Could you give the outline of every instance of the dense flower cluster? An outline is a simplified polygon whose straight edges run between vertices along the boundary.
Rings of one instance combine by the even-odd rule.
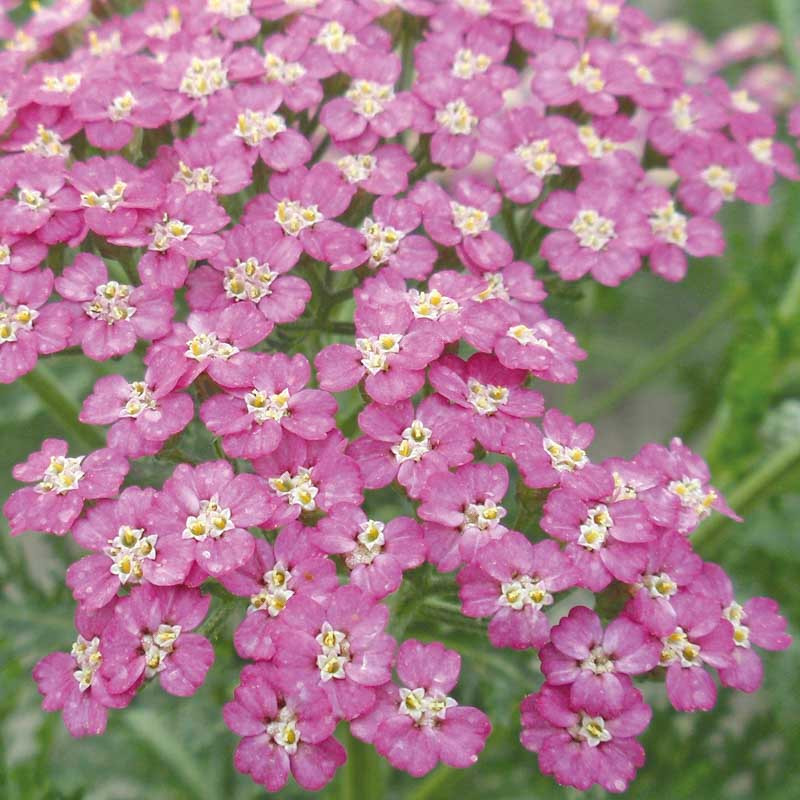
[[[273,792],[292,777],[307,790],[324,787],[347,756],[333,731],[341,721],[398,769],[421,776],[440,763],[463,768],[476,762],[491,728],[484,712],[458,702],[459,655],[441,645],[390,636],[408,572],[428,563],[454,577],[465,617],[486,619],[493,647],[538,650],[545,684],[522,701],[522,743],[561,784],[623,791],[645,758],[637,739],[651,718],[635,678],[661,678],[675,710],[706,710],[716,703],[717,683],[751,693],[762,681],[758,648],[783,649],[791,642],[772,599],[738,600],[724,571],[693,553],[690,535],[712,512],[733,516],[700,458],[682,443],[648,444],[632,459],[589,460],[593,429],[546,405],[537,385],[575,382],[585,351],[546,307],[543,278],[617,285],[645,266],[668,281],[685,277],[688,257],[720,255],[726,243],[715,215],[726,202],[767,203],[775,175],[800,178],[790,146],[776,140],[779,90],[748,70],[735,88],[718,77],[721,68],[771,52],[775,38],[759,27],[708,48],[690,29],[660,26],[621,0],[152,0],[126,16],[90,17],[88,0],[66,0],[38,10],[22,27],[0,26],[8,41],[0,61],[0,382],[11,382],[34,369],[39,356],[77,347],[95,362],[136,354],[136,379],[106,373],[83,402],[80,421],[107,427],[107,447],[83,455],[50,438],[13,475],[30,485],[15,492],[3,507],[14,536],[28,530],[70,535],[88,552],[66,574],[77,604],[75,644],[42,659],[33,671],[47,710],[60,710],[73,736],[103,733],[109,708],[123,708],[153,678],[170,694],[192,695],[215,658],[204,624],[212,593],[242,599],[234,646],[247,665],[223,718],[239,740],[235,766]],[[609,619],[580,604],[556,620],[549,608],[574,587],[622,600]],[[159,489],[126,485],[130,462],[149,455],[177,464]],[[213,440],[219,459],[201,462],[180,448],[187,429]],[[413,511],[387,517],[374,492],[391,484]],[[800,137],[800,108],[789,119],[789,133]]]

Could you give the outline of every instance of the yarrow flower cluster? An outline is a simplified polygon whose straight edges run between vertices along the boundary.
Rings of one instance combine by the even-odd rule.
[[[746,80],[729,87],[718,70],[750,55],[741,49],[700,58],[693,33],[669,31],[623,0],[287,0],[148,2],[130,15],[93,19],[86,3],[67,0],[41,8],[19,29],[4,20],[0,81],[0,381],[7,384],[34,370],[39,357],[72,348],[101,363],[129,355],[137,374],[106,371],[83,402],[80,422],[106,427],[107,446],[80,454],[51,438],[13,472],[25,484],[3,506],[13,536],[33,530],[71,538],[88,552],[66,572],[77,605],[73,648],[45,656],[33,671],[47,711],[59,710],[74,737],[103,733],[109,709],[123,709],[150,680],[175,696],[193,695],[215,660],[207,616],[213,593],[238,609],[234,645],[248,665],[222,715],[238,741],[235,767],[272,792],[292,777],[305,789],[321,789],[347,757],[334,732],[340,722],[398,769],[420,777],[440,763],[463,768],[476,763],[492,727],[486,713],[459,700],[460,655],[440,644],[397,640],[413,614],[416,575],[457,571],[448,588],[466,619],[486,619],[491,646],[538,652],[545,683],[521,703],[521,743],[560,784],[624,791],[645,759],[638,739],[652,715],[634,681],[644,675],[661,680],[676,711],[713,708],[718,684],[752,693],[763,678],[757,649],[782,650],[791,642],[772,599],[738,599],[724,571],[693,553],[691,533],[714,512],[738,519],[713,484],[704,461],[680,441],[646,445],[631,459],[590,460],[593,429],[544,404],[540,382],[574,383],[586,351],[545,306],[545,283],[584,279],[615,287],[645,266],[669,282],[684,278],[690,257],[719,256],[726,244],[716,215],[727,202],[767,203],[775,175],[800,178],[791,147],[777,139],[777,88]],[[175,466],[159,489],[125,483],[131,463],[147,456]],[[552,608],[577,588],[622,601],[610,617],[579,604],[557,619]],[[65,32],[78,44],[63,61],[47,61],[51,43]],[[397,514],[377,492],[390,485],[405,498]],[[206,437],[218,458],[195,457],[191,444]],[[800,137],[800,108],[789,116],[789,134]]]

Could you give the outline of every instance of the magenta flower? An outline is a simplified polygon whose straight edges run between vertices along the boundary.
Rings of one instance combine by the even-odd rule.
[[[792,637],[786,633],[786,620],[778,612],[778,605],[774,600],[764,597],[753,597],[742,605],[736,602],[731,581],[722,568],[712,563],[705,563],[703,567],[700,591],[722,605],[722,617],[731,623],[734,648],[730,656],[730,665],[718,669],[722,685],[747,692],[754,692],[760,687],[763,676],[763,666],[759,657],[753,649],[753,644],[768,650],[785,650],[792,644]]]
[[[66,301],[65,306],[73,314],[71,344],[79,345],[89,358],[101,361],[130,352],[139,338],[154,340],[166,335],[170,330],[173,311],[172,291],[156,286],[135,287],[109,279],[107,268],[102,258],[86,253],[78,253],[74,262],[55,282],[55,288]]]
[[[298,518],[302,513],[329,512],[336,503],[349,503],[360,505],[363,501],[362,489],[364,485],[358,465],[354,459],[343,454],[347,443],[338,430],[333,430],[322,440],[308,441],[292,433],[284,433],[281,447],[270,454],[253,460],[256,471],[266,479],[270,489],[276,500],[272,518],[275,526],[283,526]]]
[[[578,186],[575,194],[563,191],[554,191],[534,213],[535,219],[542,224],[555,229],[544,238],[540,253],[549,263],[552,269],[567,280],[576,280],[588,273],[604,285],[615,286],[632,275],[639,269],[642,252],[648,248],[651,235],[644,216],[636,210],[629,193],[603,182],[584,182]]]
[[[161,687],[170,694],[183,697],[193,695],[203,682],[214,659],[213,649],[209,641],[201,635],[192,632],[205,618],[211,598],[196,590],[180,586],[162,587],[146,583],[133,589],[131,594],[117,603],[114,615],[103,633],[103,639],[101,675],[112,692],[124,692],[137,689],[145,681],[158,676]]]
[[[241,221],[246,225],[256,222],[275,221],[281,228],[285,236],[296,238],[308,255],[317,260],[327,261],[326,251],[346,229],[332,220],[346,211],[356,190],[354,186],[342,181],[338,169],[330,162],[320,162],[309,169],[298,167],[284,174],[275,174],[270,178],[269,187],[270,193],[260,195],[248,204]]]
[[[630,687],[625,694],[621,711],[605,711],[601,716],[593,716],[570,702],[570,693],[568,687],[557,687],[546,684],[537,694],[528,695],[521,704],[522,723],[521,744],[527,749],[538,754],[539,768],[545,774],[553,775],[560,784],[584,790],[597,783],[609,792],[623,792],[645,760],[644,750],[635,738],[644,731],[653,713],[638,690]]]
[[[258,660],[270,660],[275,652],[274,639],[281,626],[281,614],[295,595],[308,597],[323,605],[327,604],[339,584],[334,563],[312,544],[309,538],[296,536],[289,528],[283,528],[272,546],[262,539],[257,539],[252,557],[242,566],[219,577],[220,582],[230,593],[250,598],[247,614],[237,628],[234,637],[234,644],[240,657]]]
[[[46,258],[48,249],[46,245],[38,241],[35,237],[22,234],[13,234],[5,232],[0,232],[0,275],[4,274],[7,269],[18,272],[24,272],[34,269]],[[0,286],[5,285],[0,277]]]
[[[194,405],[189,394],[175,391],[175,387],[181,376],[181,361],[174,352],[162,351],[152,359],[144,374],[143,380],[130,382],[121,375],[109,375],[98,379],[91,394],[85,400],[79,416],[80,421],[96,425],[111,425],[108,434],[108,444],[130,458],[136,458],[157,453],[168,439],[184,430],[194,416]]]
[[[452,767],[465,768],[475,763],[491,730],[489,718],[477,708],[459,705],[448,693],[456,686],[462,661],[456,651],[446,649],[439,643],[427,645],[413,639],[402,643],[397,655],[397,673],[404,686],[388,685],[372,711],[351,723],[351,730],[355,736],[371,743],[395,767],[417,777],[427,774],[440,762]]]
[[[481,270],[499,270],[511,263],[514,257],[512,249],[502,236],[491,229],[491,219],[500,212],[501,196],[476,178],[467,177],[462,179],[454,186],[453,199],[439,185],[429,181],[421,182],[412,190],[410,197],[423,210],[423,221],[426,231],[433,240],[445,246],[455,246],[459,256],[466,265]]]
[[[237,42],[248,40],[258,35],[261,28],[261,24],[258,18],[251,13],[249,0],[242,2],[235,0],[223,0],[206,4],[206,14],[203,19],[208,28],[215,28],[225,40]]]
[[[227,726],[242,738],[237,746],[234,758],[235,767],[271,792],[282,790],[291,774],[300,786],[309,791],[319,790],[331,780],[336,770],[347,758],[346,751],[333,736],[336,722],[324,691],[315,687],[296,691],[284,673],[265,663],[244,667],[233,701],[225,704],[223,714]]]
[[[454,472],[443,470],[434,474],[422,485],[421,496],[422,502],[416,513],[425,521],[423,528],[428,551],[428,560],[442,571],[449,571],[464,563],[470,564],[479,560],[483,546],[504,536],[508,529],[501,523],[508,513],[501,503],[508,489],[509,477],[505,465],[480,463],[461,466]]]
[[[112,692],[101,670],[104,654],[102,649],[105,645],[104,635],[108,620],[113,612],[113,605],[98,612],[86,613],[79,610],[74,617],[79,636],[72,646],[70,653],[62,652],[51,653],[39,661],[34,668],[32,675],[43,698],[42,706],[45,711],[62,711],[62,718],[69,733],[74,737],[102,734],[106,729],[108,708],[123,708],[131,702],[134,691]]]
[[[214,578],[242,566],[252,556],[255,541],[246,528],[263,525],[271,521],[273,504],[264,481],[253,474],[234,475],[233,469],[227,461],[206,462],[194,468],[186,464],[179,464],[155,501],[152,529],[165,539],[172,537],[176,555],[160,569],[158,563],[153,566],[152,582],[162,584],[177,583],[187,575],[193,562]]]
[[[28,166],[41,168],[43,164],[40,159],[47,159],[51,165],[49,169],[57,172],[57,165],[63,167],[64,160],[70,155],[71,145],[64,143],[80,130],[81,123],[75,119],[68,109],[57,106],[42,105],[34,102],[27,105],[18,112],[16,118],[17,125],[3,143],[3,149],[28,154]]]
[[[420,566],[426,558],[426,547],[420,526],[410,517],[399,516],[386,523],[368,517],[359,506],[342,503],[333,507],[329,516],[320,521],[315,541],[323,552],[342,555],[345,564],[350,571],[350,582],[377,600],[395,592],[401,584],[404,571]]]
[[[201,417],[213,435],[222,437],[222,447],[231,457],[252,459],[270,454],[278,448],[286,431],[306,440],[321,440],[336,426],[335,415],[339,405],[328,392],[305,388],[311,377],[311,369],[305,356],[298,354],[291,358],[279,352],[273,355],[257,354],[232,367],[226,378],[226,393],[213,396],[204,402],[200,412]]]
[[[282,670],[291,671],[298,687],[321,687],[327,696],[334,716],[351,721],[369,709],[375,700],[375,688],[386,684],[391,678],[391,666],[396,641],[384,631],[389,615],[388,609],[356,586],[346,585],[338,588],[325,606],[306,598],[299,599],[284,611],[282,618],[287,627],[277,633],[275,662]]]
[[[390,406],[370,404],[359,414],[359,426],[365,435],[351,445],[348,452],[359,463],[366,488],[381,488],[396,479],[412,498],[419,498],[430,479],[436,474],[467,463],[472,460],[473,439],[468,416],[464,410],[450,405],[437,396],[431,396],[422,401],[416,410],[409,399]]]
[[[542,670],[549,685],[570,686],[570,704],[592,715],[621,711],[631,684],[630,676],[647,673],[660,663],[661,642],[650,635],[646,629],[625,617],[619,617],[611,622],[604,631],[598,615],[584,606],[577,606],[550,631],[551,641],[540,650]]]
[[[661,666],[666,667],[666,690],[670,702],[677,711],[710,710],[716,704],[717,690],[712,677],[704,668],[705,663],[720,670],[733,666],[734,628],[730,621],[722,616],[719,599],[697,594],[679,593],[672,598],[678,624],[672,632],[662,638]]]
[[[368,192],[379,196],[394,195],[405,191],[408,187],[408,173],[414,168],[415,163],[403,146],[388,144],[379,147],[369,153],[362,152],[348,153],[338,158],[335,163],[344,181]]]
[[[432,364],[429,370],[429,382],[441,396],[453,403],[466,409],[471,413],[472,427],[476,438],[487,451],[502,452],[504,441],[511,431],[517,429],[525,418],[541,416],[544,410],[543,398],[539,393],[522,387],[528,375],[522,370],[509,370],[488,354],[475,353],[465,362],[457,356],[446,354]]]
[[[311,289],[307,282],[298,277],[287,275],[297,261],[302,251],[300,244],[296,239],[284,236],[279,226],[270,221],[235,227],[223,234],[224,249],[210,259],[210,265],[204,265],[192,271],[187,281],[187,299],[192,309],[199,310],[218,309],[230,304],[243,303],[256,305],[266,320],[265,336],[271,331],[274,324],[292,322],[301,316],[311,295]]]
[[[540,648],[548,641],[550,628],[544,609],[554,603],[553,593],[574,586],[576,576],[571,562],[555,542],[547,540],[533,544],[523,535],[515,531],[509,531],[501,538],[490,542],[481,548],[474,560],[460,571],[457,577],[463,614],[475,618],[491,616],[488,632],[491,643],[496,647],[508,647],[516,649]]]
[[[72,317],[65,303],[48,303],[54,280],[51,270],[26,272],[9,272],[4,282],[0,272],[0,383],[8,384],[35,368],[39,355],[58,352],[67,347],[72,331]]]
[[[417,320],[410,308],[401,306],[358,309],[356,320],[356,346],[339,344],[329,345],[317,354],[315,362],[321,389],[337,392],[352,388],[364,378],[365,391],[377,402],[388,405],[408,398],[421,389],[425,381],[425,368],[440,355],[444,343],[435,331],[435,324],[429,320]]]
[[[210,134],[207,129],[203,128],[187,140],[174,140],[171,147],[163,146],[159,148],[157,156],[153,163],[153,168],[162,174],[164,182],[181,186],[186,193],[201,191],[219,195],[237,194],[251,182],[252,165],[237,156],[226,144]]]
[[[644,568],[647,550],[643,545],[656,536],[644,505],[638,500],[612,501],[609,497],[610,476],[606,485],[589,498],[572,489],[561,488],[549,493],[540,525],[542,529],[555,538],[568,543],[566,549],[580,575],[579,584],[595,592],[601,591],[614,579],[633,584]]]
[[[727,121],[727,114],[712,90],[712,85],[702,85],[684,88],[678,91],[670,98],[664,111],[653,118],[647,130],[647,138],[658,151],[671,156],[690,144],[706,138],[710,134],[723,128]]]
[[[44,439],[41,450],[31,454],[25,462],[14,467],[13,474],[17,480],[36,484],[13,492],[3,507],[3,512],[9,521],[11,535],[17,535],[27,530],[37,530],[62,536],[68,531],[80,514],[86,501],[110,497],[116,494],[129,469],[127,460],[114,449],[99,449],[86,456],[67,457],[68,445],[63,439]]]

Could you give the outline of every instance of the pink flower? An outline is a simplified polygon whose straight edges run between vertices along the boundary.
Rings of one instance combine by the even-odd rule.
[[[412,498],[419,498],[432,476],[471,461],[473,440],[467,414],[463,409],[449,405],[438,396],[431,396],[422,401],[415,411],[410,399],[391,406],[369,404],[359,415],[359,425],[365,435],[353,443],[348,451],[360,466],[366,488],[381,488],[396,478]]]
[[[488,633],[491,643],[496,647],[508,647],[516,649],[540,648],[548,641],[550,627],[544,609],[554,603],[552,593],[573,587],[575,579],[574,568],[557,543],[547,540],[533,544],[523,535],[515,531],[509,531],[501,538],[490,542],[480,549],[476,558],[459,572],[458,579],[463,613],[469,617],[491,616]]]
[[[7,384],[34,369],[40,354],[49,354],[63,350],[69,342],[72,327],[72,317],[65,303],[48,303],[54,280],[51,270],[26,272],[10,272],[4,282],[0,279],[0,383]]]
[[[121,375],[109,375],[98,379],[91,394],[85,400],[78,419],[84,422],[96,425],[111,425],[108,435],[109,445],[130,458],[136,458],[157,453],[168,439],[184,430],[194,416],[194,405],[189,394],[174,391],[180,377],[182,365],[177,355],[168,351],[163,351],[154,357],[144,374],[143,380],[130,382]]]
[[[31,454],[25,462],[14,467],[13,474],[17,480],[36,484],[15,491],[4,504],[3,512],[9,521],[11,535],[17,535],[27,530],[36,530],[62,535],[68,531],[80,514],[86,501],[110,497],[116,494],[128,471],[128,461],[114,449],[99,449],[86,456],[67,457],[68,445],[63,439],[44,439],[41,450]]]
[[[491,355],[475,353],[465,362],[456,356],[447,354],[432,364],[429,370],[429,379],[431,384],[441,396],[453,403],[466,409],[471,413],[472,427],[476,438],[486,450],[502,453],[503,443],[510,431],[519,427],[523,418],[540,416],[544,410],[543,399],[539,393],[523,388],[527,375],[523,370],[509,370],[501,364]]]
[[[396,517],[387,523],[368,518],[362,509],[357,506],[343,503],[334,506],[329,516],[320,521],[315,541],[324,552],[343,555],[344,562],[350,571],[350,582],[378,600],[396,591],[401,584],[404,571],[420,566],[426,558],[426,548],[420,526],[410,517]]]
[[[722,616],[720,603],[707,596],[681,592],[672,599],[678,623],[673,631],[662,638],[661,666],[666,667],[666,691],[671,704],[678,711],[710,710],[715,705],[717,694],[716,686],[711,676],[704,668],[705,663],[720,670],[731,667],[734,647],[734,630],[732,624]]]
[[[223,448],[232,457],[256,458],[274,452],[281,443],[284,431],[309,440],[321,440],[336,426],[335,417],[338,406],[336,400],[327,392],[305,388],[311,377],[311,369],[305,356],[298,354],[290,358],[280,352],[273,355],[255,354],[233,366],[226,378],[226,393],[214,396],[205,401],[199,414],[213,435],[222,437]]]
[[[497,16],[513,24],[515,38],[527,52],[533,54],[544,51],[551,46],[556,36],[571,38],[581,38],[585,36],[587,27],[587,16],[586,9],[572,0],[541,0],[535,5],[527,5],[519,0],[494,0]]]
[[[535,220],[548,227],[558,229],[548,234],[543,241],[540,253],[564,280],[576,280],[588,273],[604,285],[615,286],[632,275],[639,269],[642,251],[650,245],[650,233],[643,215],[633,207],[629,193],[604,182],[584,182],[578,186],[575,194],[563,191],[554,191],[534,213]]]
[[[368,710],[375,700],[375,689],[391,679],[391,666],[396,641],[384,631],[389,615],[388,609],[356,586],[346,585],[338,588],[325,606],[306,598],[299,599],[281,615],[287,627],[277,633],[274,661],[281,669],[292,673],[292,680],[300,687],[321,687],[327,696],[334,715],[342,719],[351,720]]]
[[[109,618],[113,612],[113,605],[98,612],[88,613],[79,610],[74,617],[78,636],[69,653],[57,652],[47,655],[36,664],[32,673],[38,689],[44,698],[42,706],[45,711],[61,710],[64,723],[70,734],[74,737],[102,734],[106,729],[108,708],[123,708],[131,702],[134,691],[112,692],[109,688],[109,683],[101,671],[104,656],[105,630]]]
[[[484,183],[474,178],[468,177],[460,180],[454,187],[453,199],[437,184],[427,181],[416,184],[409,197],[423,210],[423,221],[426,231],[433,240],[445,246],[456,246],[457,253],[464,263],[479,270],[499,270],[511,263],[514,255],[511,247],[501,235],[491,229],[491,219],[499,213],[501,202],[500,196]]]
[[[371,398],[383,404],[390,404],[407,399],[421,389],[425,381],[425,367],[439,356],[444,344],[436,332],[434,323],[429,320],[416,320],[410,308],[400,306],[359,309],[356,318],[356,347],[340,344],[329,345],[317,354],[315,362],[321,389],[337,392],[352,388],[364,378],[365,389]]]
[[[735,600],[731,581],[722,568],[712,563],[705,563],[702,571],[700,592],[713,598],[714,603],[722,604],[722,618],[731,623],[734,648],[731,653],[729,665],[718,670],[722,685],[747,692],[754,692],[760,687],[763,675],[763,667],[760,659],[753,649],[753,644],[768,650],[785,650],[791,645],[792,637],[786,633],[786,620],[778,612],[778,604],[768,597],[754,597],[741,605]]]
[[[647,562],[640,579],[636,582],[633,597],[625,607],[625,612],[633,619],[648,628],[655,636],[666,636],[677,627],[677,613],[671,601],[677,594],[692,590],[703,566],[702,560],[693,552],[687,538],[674,531],[667,531],[648,544]]]
[[[403,146],[393,144],[381,145],[370,153],[360,152],[348,153],[336,159],[335,164],[341,174],[343,180],[372,194],[383,196],[405,192],[408,187],[408,174],[416,164]]]
[[[209,641],[201,635],[192,632],[205,618],[211,598],[196,590],[180,586],[162,587],[144,584],[134,588],[131,594],[117,603],[113,618],[104,631],[101,674],[111,691],[124,692],[137,689],[143,682],[158,676],[161,687],[170,694],[183,697],[193,695],[203,682],[214,659],[213,649]]]
[[[275,174],[270,178],[269,187],[270,193],[259,195],[249,203],[242,218],[242,222],[247,225],[254,222],[272,220],[280,226],[285,236],[295,238],[312,258],[323,261],[329,260],[326,255],[327,249],[347,229],[332,219],[346,212],[355,191],[355,187],[341,180],[339,170],[330,162],[320,162],[309,169],[298,167],[284,174]]]
[[[550,631],[550,642],[540,650],[542,669],[549,685],[570,686],[570,704],[593,715],[621,711],[631,685],[630,676],[648,672],[660,664],[661,642],[650,635],[646,629],[625,617],[619,617],[611,622],[604,631],[599,616],[584,606],[577,606]]]
[[[553,775],[560,784],[584,790],[597,783],[609,792],[623,792],[645,760],[644,750],[635,738],[649,725],[652,713],[637,689],[629,688],[625,694],[622,708],[618,711],[606,711],[600,716],[593,716],[570,702],[570,690],[566,687],[557,687],[547,684],[536,694],[528,695],[521,704],[522,723],[521,744],[527,749],[538,754],[539,768],[545,774]]]
[[[679,60],[657,47],[652,47],[638,43],[625,44],[618,48],[618,57],[612,60],[607,67],[609,90],[617,96],[628,96],[639,106],[648,110],[663,111],[671,99],[682,89],[684,81],[681,66]]]
[[[176,583],[186,576],[193,562],[214,578],[243,566],[252,554],[256,542],[247,528],[271,522],[273,504],[264,481],[253,474],[235,475],[229,462],[214,461],[193,468],[187,464],[179,464],[156,499],[153,517],[153,530],[160,536],[172,538],[176,554],[172,561],[180,564],[154,565],[151,579],[154,583],[167,584]],[[178,578],[181,568],[186,571]]]
[[[241,738],[234,756],[234,764],[240,772],[251,775],[254,781],[272,792],[282,790],[291,774],[300,786],[309,791],[319,790],[331,780],[336,770],[347,758],[346,751],[333,736],[336,721],[324,692],[316,687],[297,692],[283,672],[265,663],[244,667],[233,701],[224,705],[223,714],[227,726]]]
[[[49,170],[58,171],[56,165],[62,166],[65,159],[70,155],[71,146],[64,143],[80,130],[82,124],[74,118],[67,108],[39,104],[34,102],[27,105],[18,112],[16,119],[17,125],[10,135],[3,143],[3,149],[29,154],[26,160],[31,168],[40,168],[44,165],[42,159],[47,159],[50,164]]]
[[[47,246],[32,236],[0,232],[0,274],[4,273],[6,267],[12,271],[23,272],[31,270],[40,264],[45,259],[48,250]],[[4,281],[0,280],[0,286]]]
[[[428,559],[442,571],[449,571],[464,563],[473,563],[480,558],[479,554],[483,546],[504,536],[508,529],[502,523],[507,513],[501,503],[508,489],[509,477],[505,465],[480,463],[461,466],[454,472],[443,470],[434,474],[423,484],[421,494],[422,501],[417,513],[425,522],[423,527],[428,550]]]
[[[398,676],[404,685],[400,687],[391,684],[385,689],[374,710],[350,725],[354,736],[373,743],[378,751],[395,767],[417,777],[427,774],[440,762],[452,767],[465,768],[475,763],[491,730],[489,718],[477,708],[459,705],[448,693],[456,686],[462,661],[456,651],[446,649],[439,643],[427,645],[412,639],[403,643],[398,651],[397,662]]]
[[[648,139],[659,152],[670,155],[680,152],[682,148],[706,138],[710,134],[723,128],[727,121],[727,114],[711,90],[711,86],[700,85],[679,90],[669,99],[667,109],[662,113],[654,117],[647,130]]]
[[[270,660],[275,652],[273,639],[281,627],[281,614],[295,596],[306,596],[321,604],[326,604],[339,584],[334,563],[312,544],[309,537],[296,536],[296,532],[287,527],[282,529],[273,546],[262,539],[257,539],[253,555],[242,567],[220,576],[220,583],[232,594],[249,597],[250,601],[245,617],[236,629],[234,643],[238,654],[243,658],[258,660]]]
[[[130,352],[135,346],[138,339],[157,339],[169,333],[173,311],[172,291],[156,286],[133,287],[108,278],[108,272],[103,259],[91,254],[79,253],[73,262],[55,282],[55,288],[66,301],[65,305],[73,314],[71,343],[79,345],[89,358],[101,361]]]
[[[257,472],[265,478],[276,500],[272,518],[275,526],[286,525],[304,514],[315,516],[315,512],[329,512],[338,503],[350,503],[359,505],[363,502],[361,473],[355,460],[344,454],[347,440],[336,430],[332,430],[323,440],[307,441],[294,434],[284,433],[282,441],[282,446],[269,455],[254,459],[253,464]]]
[[[544,514],[540,523],[542,529],[555,538],[568,542],[566,549],[580,575],[579,584],[595,592],[601,591],[615,579],[632,584],[641,573],[645,563],[647,549],[643,545],[656,537],[643,503],[637,500],[612,501],[610,497],[610,475],[605,486],[600,485],[589,498],[572,489],[562,488],[550,493],[544,507]]]
[[[223,234],[224,248],[210,259],[210,265],[204,265],[192,271],[187,281],[188,288],[187,299],[191,308],[199,310],[217,309],[231,304],[242,303],[256,305],[267,322],[265,335],[271,331],[274,324],[292,322],[301,316],[311,295],[311,289],[307,282],[298,277],[287,275],[297,261],[302,251],[300,244],[296,239],[284,236],[279,226],[269,221],[236,227]]]

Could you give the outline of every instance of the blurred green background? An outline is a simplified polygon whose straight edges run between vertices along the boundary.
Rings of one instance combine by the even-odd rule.
[[[718,561],[735,578],[739,599],[765,594],[777,597],[795,635],[800,621],[800,204],[800,187],[780,184],[770,208],[729,208],[723,217],[730,245],[724,259],[692,263],[688,280],[674,286],[642,273],[616,290],[582,284],[580,297],[555,295],[548,304],[591,354],[575,387],[548,394],[548,401],[598,426],[592,458],[634,454],[642,444],[680,435],[710,461],[715,481],[747,519],[741,526],[717,518],[700,529],[697,548],[705,558]],[[72,741],[57,714],[43,714],[30,672],[34,663],[50,650],[70,648],[74,602],[63,584],[64,567],[78,555],[67,541],[33,534],[10,540],[5,523],[0,523],[0,799],[84,798],[88,800],[206,800],[261,797],[266,793],[231,766],[236,739],[221,722],[220,706],[231,697],[241,664],[230,648],[230,630],[216,631],[217,661],[202,689],[188,701],[170,697],[153,684],[141,691],[133,707],[113,714],[105,737]],[[763,690],[752,696],[722,690],[717,708],[707,714],[679,715],[667,705],[662,684],[648,683],[643,688],[656,716],[642,740],[649,757],[626,798],[786,800],[800,796],[800,646],[783,653],[764,653],[765,675]],[[518,701],[541,682],[531,654],[491,651],[482,628],[421,610],[403,635],[442,639],[462,653],[464,666],[457,696],[461,703],[479,705],[491,714],[495,729],[477,766],[465,772],[441,767],[419,782],[391,771],[364,746],[351,742],[352,760],[320,796],[353,800],[380,798],[425,799],[563,800],[582,796],[539,774],[535,757],[518,745]],[[88,449],[80,430],[65,431],[62,421],[75,412],[68,404],[45,410],[27,382],[0,387],[0,497],[16,488],[9,472],[48,435],[68,438],[77,453]],[[789,25],[800,16],[800,2],[737,0],[655,0],[642,4],[659,16],[681,16],[712,38],[737,25],[767,19]],[[99,367],[79,356],[49,358],[48,365],[66,397],[79,404],[102,371],[136,372],[134,359]],[[288,798],[308,796],[291,785],[279,795]],[[164,475],[149,464],[147,481],[158,482]]]

